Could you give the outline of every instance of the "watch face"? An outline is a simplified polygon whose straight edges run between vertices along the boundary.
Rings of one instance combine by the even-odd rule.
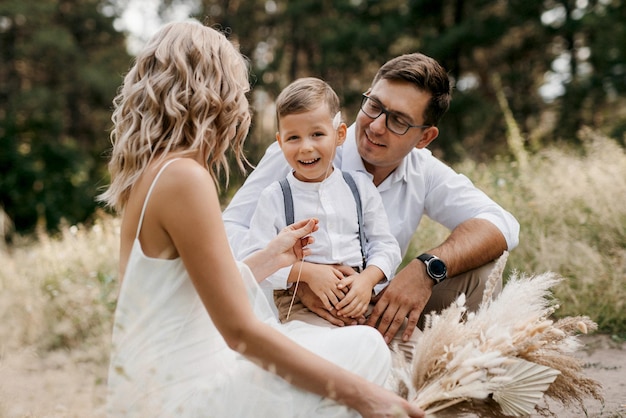
[[[430,261],[429,266],[428,266],[433,276],[438,278],[442,277],[445,277],[446,273],[446,268],[445,264],[440,260],[438,259],[434,259]]]

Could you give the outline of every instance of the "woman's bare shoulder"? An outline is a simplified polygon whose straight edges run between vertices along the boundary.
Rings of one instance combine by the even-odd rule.
[[[178,158],[170,163],[162,173],[158,182],[157,187],[162,191],[176,195],[188,192],[193,192],[200,187],[203,190],[214,189],[214,183],[210,173],[205,167],[195,160],[190,158]]]

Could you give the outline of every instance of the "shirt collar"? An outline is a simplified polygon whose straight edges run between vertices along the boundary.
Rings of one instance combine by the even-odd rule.
[[[302,190],[313,191],[319,191],[320,187],[333,187],[326,184],[336,183],[339,175],[340,177],[340,172],[334,164],[333,167],[334,169],[326,179],[321,182],[304,182],[297,179],[294,175],[294,173],[292,169],[287,176],[290,185]]]
[[[349,127],[346,139],[342,147],[342,151],[340,156],[338,155],[341,159],[340,166],[343,171],[360,171],[372,177],[367,171],[356,147],[355,134],[355,126],[354,124]]]

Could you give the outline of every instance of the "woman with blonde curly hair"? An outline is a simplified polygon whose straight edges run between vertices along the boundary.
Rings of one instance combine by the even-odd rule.
[[[306,220],[285,228],[272,242],[240,263],[234,260],[225,234],[217,191],[217,174],[227,170],[225,151],[231,146],[240,161],[250,122],[249,105],[245,95],[249,89],[247,64],[243,57],[221,33],[193,21],[167,24],[149,42],[125,78],[114,104],[110,187],[99,198],[122,213],[120,256],[120,292],[116,309],[109,374],[107,410],[110,416],[139,417],[341,417],[361,415],[365,417],[424,416],[421,411],[382,387],[390,367],[390,354],[380,334],[371,327],[357,326],[331,330],[298,322],[282,325],[274,318],[257,282],[308,254],[309,234],[316,229],[316,219]]]

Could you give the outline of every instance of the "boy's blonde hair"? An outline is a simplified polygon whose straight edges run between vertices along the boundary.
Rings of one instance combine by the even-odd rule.
[[[326,104],[329,109],[331,118],[334,118],[336,114],[340,111],[340,101],[336,93],[327,83],[320,79],[312,77],[307,77],[298,79],[287,86],[279,95],[276,101],[276,109],[277,125],[280,129],[280,119],[288,115],[306,112],[314,109],[321,104]]]
[[[118,210],[123,210],[128,200],[130,190],[150,162],[154,160],[163,160],[174,155],[185,157],[200,152],[216,182],[218,174],[223,169],[228,179],[228,164],[225,152],[231,146],[240,167],[244,159],[242,146],[249,129],[251,117],[246,93],[250,90],[247,61],[224,35],[195,21],[168,23],[149,41],[126,76],[114,101],[112,139],[113,148],[109,165],[111,185],[98,199]]]

